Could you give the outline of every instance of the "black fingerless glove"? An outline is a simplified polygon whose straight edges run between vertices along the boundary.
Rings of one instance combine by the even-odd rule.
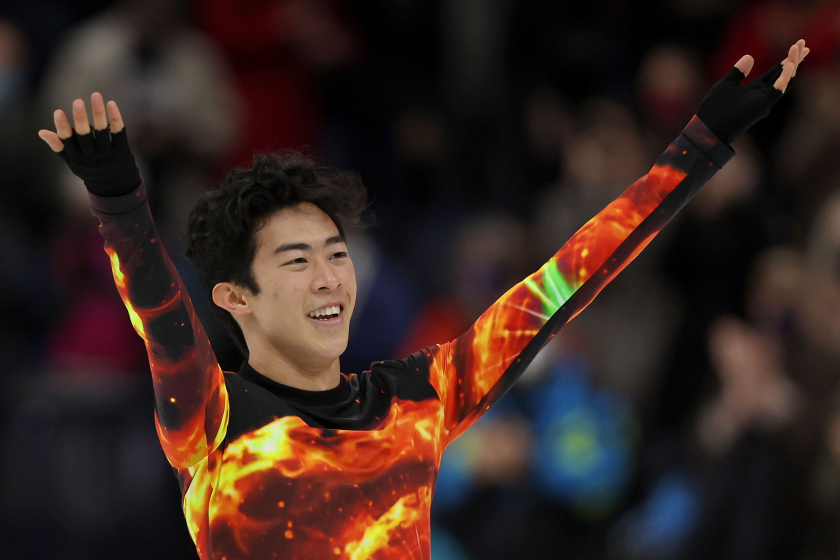
[[[728,145],[757,122],[768,115],[772,106],[782,97],[783,93],[772,86],[782,73],[784,61],[744,87],[739,85],[746,76],[734,66],[728,74],[711,88],[701,102],[696,115],[721,141]],[[793,78],[791,78],[786,91],[793,85]]]
[[[58,153],[77,177],[81,178],[90,192],[99,196],[116,196],[128,194],[138,187],[141,181],[139,170],[129,146],[125,129],[111,135],[109,128],[80,135],[74,131],[69,139],[62,139],[65,149]]]

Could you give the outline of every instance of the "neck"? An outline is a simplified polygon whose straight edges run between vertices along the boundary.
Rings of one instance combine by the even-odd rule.
[[[275,352],[263,352],[258,349],[249,348],[250,352],[248,362],[251,367],[262,375],[280,384],[299,389],[310,391],[325,391],[337,387],[340,381],[340,365],[338,357],[323,366],[312,365],[304,367],[291,361],[286,357]]]

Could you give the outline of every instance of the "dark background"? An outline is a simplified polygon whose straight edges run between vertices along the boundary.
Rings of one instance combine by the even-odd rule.
[[[783,59],[790,44],[803,37],[811,50],[790,90],[766,119],[733,145],[737,154],[646,251],[549,345],[510,394],[447,451],[434,498],[434,559],[568,558],[573,559],[837,558],[840,546],[840,7],[838,1],[600,0],[572,3],[543,0],[126,0],[9,0],[0,4],[0,354],[4,359],[0,400],[0,557],[12,559],[195,558],[179,505],[179,490],[155,436],[148,362],[118,296],[83,187],[37,137],[38,128],[51,126],[51,112],[97,90],[120,104],[163,240],[183,276],[224,368],[236,371],[241,359],[214,320],[179,244],[187,213],[199,195],[258,151],[299,148],[326,164],[358,170],[368,187],[376,225],[349,238],[360,292],[342,371],[362,371],[372,360],[395,357],[458,336],[496,297],[542,264],[584,223],[645,172],[691,117],[706,90],[745,53],[756,58],[755,76]]]

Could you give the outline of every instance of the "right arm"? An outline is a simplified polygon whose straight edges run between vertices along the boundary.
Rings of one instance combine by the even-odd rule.
[[[223,375],[202,326],[196,316],[186,290],[160,241],[146,201],[146,195],[127,142],[121,116],[115,102],[110,102],[107,109],[112,121],[109,133],[102,97],[95,93],[92,98],[95,131],[91,131],[84,105],[79,99],[74,105],[75,133],[61,110],[55,112],[56,132],[42,130],[39,134],[68,164],[73,172],[82,178],[89,190],[92,212],[98,218],[117,287],[136,331],[144,340],[149,357],[156,398],[156,424],[159,437],[169,462],[178,469],[193,466],[217,448],[225,437],[228,421],[229,403]]]
[[[109,255],[115,282],[135,330],[144,340],[149,357],[156,399],[155,411],[157,432],[169,462],[175,467],[182,468],[194,465],[218,447],[225,436],[229,409],[228,397],[222,373],[204,330],[195,313],[186,290],[159,239],[145,197],[145,190],[142,183],[134,192],[119,197],[102,197],[90,193],[92,213],[101,220],[100,231],[105,239],[105,251]]]

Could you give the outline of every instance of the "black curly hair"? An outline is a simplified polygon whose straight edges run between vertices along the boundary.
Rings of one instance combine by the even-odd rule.
[[[256,234],[268,222],[268,218],[277,211],[306,202],[314,204],[331,218],[342,235],[347,225],[363,225],[362,215],[366,208],[366,188],[356,173],[317,166],[312,160],[297,152],[261,154],[254,157],[252,168],[234,168],[222,182],[220,188],[206,193],[198,202],[189,215],[185,255],[193,265],[204,290],[212,303],[212,290],[219,282],[232,282],[256,295],[261,291],[253,275],[252,266],[257,249]],[[212,305],[217,317],[230,333],[238,349],[247,357],[248,351],[243,333],[230,313],[216,305]]]

